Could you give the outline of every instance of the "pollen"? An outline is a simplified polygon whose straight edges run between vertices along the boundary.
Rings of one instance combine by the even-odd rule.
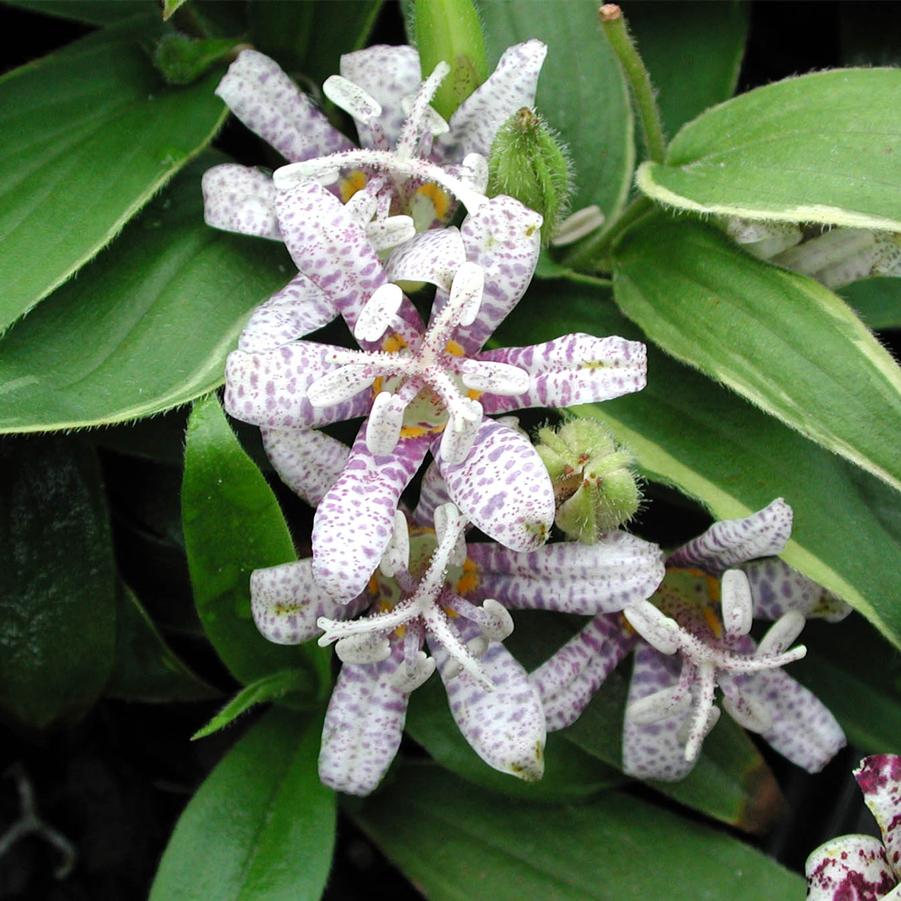
[[[378,376],[373,380],[372,389],[373,395],[376,395],[380,394],[383,388],[384,379],[382,376]]]
[[[456,357],[461,357],[465,355],[465,350],[461,344],[452,339],[447,342],[445,348],[445,352]]]
[[[435,184],[430,182],[420,186],[416,193],[430,200],[435,210],[435,218],[442,220],[446,218],[450,210],[451,202],[449,195],[441,188]]]
[[[379,596],[380,590],[377,574],[373,573],[369,580],[367,587],[368,592],[375,597]]]
[[[465,595],[477,589],[480,582],[478,565],[468,557],[463,564],[463,571],[455,586],[457,593]]]
[[[474,400],[478,400],[482,397],[483,392],[476,389],[469,389],[467,392],[467,398]]]
[[[405,637],[407,628],[406,625],[399,625],[394,631],[395,636],[399,639],[403,639]]]
[[[709,607],[705,607],[703,611],[703,616],[711,632],[715,638],[719,639],[722,637],[723,631],[722,625],[719,619],[713,609]]]
[[[367,182],[367,176],[360,170],[354,170],[345,177],[341,179],[339,188],[342,201],[346,203],[360,190],[366,186]]]
[[[408,346],[407,343],[403,337],[394,333],[392,333],[384,338],[382,345],[383,352],[391,353],[395,353],[404,349]]]

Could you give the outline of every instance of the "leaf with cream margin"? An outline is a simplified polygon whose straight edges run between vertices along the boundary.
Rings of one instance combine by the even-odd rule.
[[[901,648],[901,601],[896,573],[901,572],[901,532],[895,519],[877,514],[880,509],[897,509],[897,493],[887,485],[807,439],[715,383],[648,346],[648,386],[640,392],[600,404],[572,408],[575,414],[595,417],[607,423],[619,439],[634,452],[646,477],[675,487],[704,504],[717,520],[747,516],[782,495],[794,510],[793,534],[781,558],[858,609],[894,644]],[[513,315],[500,328],[497,337],[500,346],[544,341],[570,331],[584,331],[599,335],[614,334],[641,340],[641,332],[617,311],[607,284],[584,276],[572,282],[535,282]]]
[[[669,145],[664,163],[643,162],[636,174],[637,186],[656,202],[686,210],[752,219],[818,223],[901,231],[901,179],[897,178],[901,149],[901,117],[897,98],[901,92],[901,68],[858,68],[818,72],[760,87],[708,110],[682,128]]]
[[[614,247],[614,297],[624,313],[641,327],[647,336],[671,355],[701,370],[811,439],[901,489],[901,456],[898,452],[898,437],[901,433],[901,368],[841,298],[810,278],[771,265],[745,254],[718,230],[701,223],[654,214],[627,231]]]

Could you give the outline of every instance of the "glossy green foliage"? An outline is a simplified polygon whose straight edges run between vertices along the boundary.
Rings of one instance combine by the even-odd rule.
[[[0,261],[0,331],[13,323],[94,256],[169,178],[209,142],[225,118],[223,103],[211,93],[221,73],[214,71],[190,87],[168,88],[140,45],[149,35],[132,20],[82,39],[59,52],[9,73],[0,82],[0,130],[5,135],[0,192],[0,231],[4,236],[4,252]]]
[[[216,388],[224,379],[224,361],[252,307],[289,280],[295,270],[281,244],[216,231],[203,223],[200,177],[205,169],[225,159],[210,153],[187,168],[163,195],[154,201],[111,248],[0,339],[0,432],[22,432],[54,430],[137,419],[183,404]]]
[[[651,339],[674,357],[696,367],[818,443],[901,489],[901,459],[897,451],[901,422],[901,368],[840,298],[814,280],[751,258],[717,230],[702,224],[658,216],[645,219],[627,232],[614,250],[614,292],[618,305]]]
[[[768,901],[796,901],[803,892],[803,881],[757,851],[727,835],[615,790],[582,805],[544,806],[538,812],[533,805],[480,793],[433,767],[422,765],[402,768],[395,783],[354,814],[355,819],[397,865],[434,901],[463,901],[476,895],[501,901],[540,898],[579,901],[594,899],[702,898],[711,901],[760,901],[762,889]]]
[[[4,564],[0,569],[0,708],[15,721],[32,728],[43,728],[84,713],[100,695],[113,667],[116,637],[116,580],[106,502],[94,450],[79,441],[56,439],[20,439],[0,445],[0,543],[4,550]]]
[[[788,79],[749,92],[705,112],[680,130],[670,144],[665,164],[644,163],[636,173],[640,189],[660,203],[694,211],[794,222],[810,222],[894,230],[901,230],[901,183],[897,177],[901,144],[901,121],[897,100],[901,87],[901,70],[894,68],[831,70]]]
[[[325,653],[315,648],[277,646],[261,637],[251,617],[249,580],[252,570],[290,561],[296,557],[291,537],[277,501],[260,471],[244,452],[228,424],[216,397],[211,395],[196,403],[188,425],[182,493],[182,522],[195,603],[206,634],[228,669],[244,685],[287,668],[317,665],[320,677],[326,674],[327,660]]]
[[[200,787],[181,816],[163,856],[150,896],[151,901],[205,901],[216,899],[235,901],[305,901],[319,898],[328,876],[334,839],[335,795],[319,783],[316,767],[321,721],[276,709],[257,722],[231,750]]]
[[[843,287],[839,291],[868,327],[876,330],[901,328],[901,279],[889,277],[879,277],[866,279]]]
[[[575,408],[577,414],[597,416],[635,453],[646,476],[674,486],[703,503],[716,518],[725,519],[747,515],[783,495],[796,512],[792,538],[782,556],[787,562],[854,605],[894,643],[901,646],[901,612],[896,575],[901,569],[901,528],[894,519],[877,515],[876,510],[897,508],[896,491],[844,461],[707,379],[649,346],[648,351],[648,385],[643,391],[608,403]],[[607,284],[582,277],[576,282],[547,282],[534,284],[515,317],[504,324],[498,336],[501,342],[512,345],[544,340],[572,330],[637,338],[641,333],[615,310]],[[553,324],[543,317],[550,304],[556,312]]]
[[[495,63],[504,49],[514,43],[538,37],[548,45],[548,55],[542,70],[536,102],[537,109],[565,138],[574,167],[574,192],[571,208],[577,210],[590,204],[598,204],[608,219],[622,206],[630,187],[635,154],[632,114],[624,81],[617,62],[602,34],[597,19],[598,4],[592,0],[570,0],[564,6],[544,0],[502,0],[478,4],[484,24],[490,65]]]
[[[115,659],[109,681],[104,690],[104,696],[130,701],[149,703],[161,703],[210,699],[218,696],[218,692],[207,684],[185,665],[171,649],[134,593],[128,586],[120,583],[118,590]]]

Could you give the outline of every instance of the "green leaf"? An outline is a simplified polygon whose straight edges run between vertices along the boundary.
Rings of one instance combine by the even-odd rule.
[[[795,901],[803,895],[804,881],[764,855],[729,836],[628,795],[612,791],[586,804],[536,808],[525,802],[488,795],[429,765],[402,768],[395,782],[351,815],[380,848],[433,901],[467,901],[474,896],[500,901],[530,899],[623,901],[629,899],[670,898],[746,901]]]
[[[115,662],[108,682],[104,690],[104,696],[130,701],[161,703],[205,700],[219,696],[219,692],[201,679],[182,662],[166,643],[148,614],[130,588],[120,582],[118,592]]]
[[[310,696],[311,682],[308,674],[296,668],[291,668],[262,678],[246,686],[239,692],[205,725],[192,736],[192,741],[206,737],[224,728],[256,705],[281,699],[287,694],[305,691]]]
[[[163,856],[150,893],[151,901],[202,901],[209,899],[300,901],[319,899],[328,875],[334,841],[335,821],[335,795],[319,782],[316,765],[321,721],[276,709],[266,714],[233,748],[206,779],[182,814]]]
[[[167,20],[188,0],[163,0],[162,16],[163,20]]]
[[[494,770],[481,760],[459,731],[450,713],[445,690],[439,680],[433,679],[412,695],[406,722],[406,732],[419,744],[424,747],[439,764],[471,783],[498,793],[531,801],[554,802],[579,801],[624,781],[624,776],[587,755],[557,734],[549,734],[545,751],[545,775],[538,783],[527,783],[509,775]]]
[[[683,209],[758,219],[832,224],[901,231],[901,182],[897,177],[901,140],[901,118],[897,114],[897,98],[901,89],[901,68],[836,69],[789,79],[751,91],[705,112],[683,128],[670,143],[665,164],[643,163],[636,175],[637,186],[655,201]]]
[[[861,617],[853,616],[838,626],[821,622],[809,623],[803,632],[803,640],[808,649],[807,658],[792,665],[791,674],[815,693],[838,719],[852,744],[864,753],[901,753],[901,655],[887,643]]]
[[[543,0],[517,0],[513,2],[481,2],[479,7],[485,27],[489,63],[493,65],[507,46],[536,37],[548,44],[548,52],[539,83],[536,107],[551,125],[558,130],[568,144],[575,171],[575,189],[572,201],[573,211],[597,203],[609,220],[621,209],[630,188],[635,155],[632,113],[625,83],[615,56],[600,31],[595,0],[570,0],[563,6]]]
[[[751,741],[731,719],[724,716],[705,741],[697,765],[690,775],[678,783],[654,782],[647,783],[660,792],[695,810],[748,832],[763,832],[781,810],[782,796],[771,772]],[[628,686],[628,670],[621,667],[612,673],[575,723],[558,734],[567,741],[606,765],[622,770],[622,730]],[[517,658],[530,670],[541,664],[571,637],[574,628],[563,619],[543,613],[517,612],[515,633],[505,642]],[[546,760],[551,764],[551,752],[547,751]],[[578,628],[585,623],[577,620]]]
[[[865,279],[846,286],[840,289],[839,293],[855,310],[867,326],[872,329],[901,329],[901,278],[879,277]]]
[[[610,425],[619,440],[631,448],[648,478],[674,486],[704,504],[717,519],[746,516],[782,495],[795,511],[793,535],[781,557],[788,563],[855,606],[895,644],[901,647],[901,605],[896,574],[901,570],[901,525],[879,511],[897,509],[897,493],[880,481],[807,440],[733,394],[649,346],[648,351],[648,385],[642,392],[605,403],[574,408],[578,415],[593,415]],[[535,282],[514,315],[504,323],[497,337],[502,344],[515,345],[547,340],[570,331],[641,339],[641,333],[614,308],[606,283],[582,277],[576,282]]]
[[[169,85],[184,85],[193,83],[217,63],[231,57],[240,43],[238,38],[213,38],[193,39],[179,33],[165,34],[157,44],[153,56],[154,64]]]
[[[11,440],[0,444],[0,539],[5,561],[0,570],[0,708],[20,724],[39,729],[84,713],[99,696],[113,666],[116,629],[116,579],[107,509],[95,452],[78,440],[48,439]]]
[[[0,231],[4,236],[4,252],[0,260],[0,331],[14,322],[94,256],[172,175],[208,144],[225,118],[225,108],[212,92],[222,73],[215,71],[188,88],[167,88],[139,43],[151,35],[127,22],[79,41],[64,50],[7,74],[0,82],[0,130],[5,136],[0,192]]]
[[[137,15],[158,15],[159,4],[154,0],[2,0],[5,4],[50,16],[68,19],[93,25],[105,26],[114,25]]]
[[[285,68],[303,73],[312,83],[312,87],[318,88],[328,76],[338,73],[340,55],[364,47],[374,26],[382,5],[382,0],[342,0],[341,4],[314,2],[310,0],[250,0],[250,16],[252,40],[255,47],[277,59]]]
[[[808,437],[901,489],[901,457],[898,453],[898,437],[901,432],[901,369],[841,299],[812,279],[773,266],[741,252],[720,230],[698,223],[655,215],[636,224],[614,248],[614,293],[618,304],[663,350],[721,382]]]
[[[289,667],[314,666],[319,679],[328,682],[328,655],[314,646],[292,647],[278,646],[261,637],[251,617],[249,579],[253,570],[297,559],[291,537],[275,496],[258,469],[242,449],[228,423],[215,395],[196,402],[188,425],[182,493],[182,521],[195,604],[205,631],[225,665],[240,682],[247,684]]]
[[[669,4],[658,2],[631,3],[624,9],[628,24],[657,92],[657,99],[666,132],[672,135],[685,123],[713,105],[728,99],[734,92],[743,55],[748,25],[748,5],[734,0],[715,3],[691,1],[680,2],[677,15]]]
[[[22,432],[56,430],[132,420],[181,405],[214,389],[224,380],[224,361],[252,308],[289,279],[293,269],[282,245],[217,231],[204,224],[199,180],[204,169],[226,158],[207,153],[184,172],[105,253],[0,339],[0,432]]]

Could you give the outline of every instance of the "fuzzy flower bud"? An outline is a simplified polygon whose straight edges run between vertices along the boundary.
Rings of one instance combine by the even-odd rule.
[[[558,506],[555,523],[567,536],[585,543],[595,543],[601,535],[626,523],[637,511],[641,498],[637,475],[633,469],[634,459],[629,451],[617,443],[608,429],[599,422],[588,419],[573,419],[556,430],[546,427],[539,431],[536,449],[551,477]]]
[[[502,194],[514,197],[543,216],[542,241],[546,245],[554,234],[568,207],[572,179],[571,166],[564,147],[554,132],[534,110],[524,106],[506,121],[495,136],[489,159],[488,196]]]

